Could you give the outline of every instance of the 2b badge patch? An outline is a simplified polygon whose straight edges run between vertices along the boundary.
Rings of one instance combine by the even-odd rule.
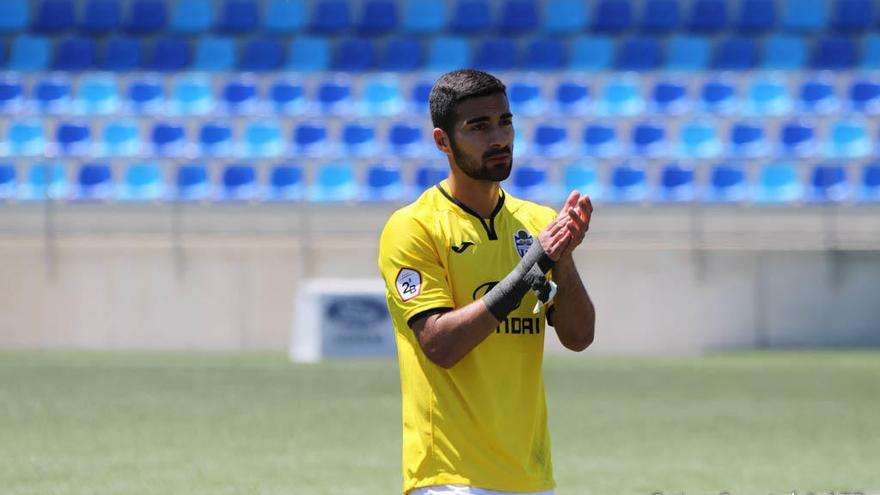
[[[416,297],[420,294],[422,281],[420,272],[410,268],[401,268],[396,278],[396,289],[403,302],[408,301]]]
[[[524,229],[520,229],[513,234],[514,241],[517,252],[522,259],[531,246],[533,242],[533,237],[528,231]]]

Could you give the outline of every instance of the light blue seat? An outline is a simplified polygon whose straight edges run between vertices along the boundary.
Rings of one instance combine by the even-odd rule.
[[[406,0],[403,4],[402,27],[404,31],[413,34],[426,35],[439,33],[444,30],[447,25],[448,19],[448,15],[446,4],[443,0]]]
[[[121,105],[118,84],[116,78],[110,75],[103,75],[91,74],[80,77],[77,95],[77,103],[79,110],[86,114],[99,115],[105,115],[114,113],[118,111]]]
[[[276,34],[289,34],[298,32],[304,29],[307,21],[306,8],[306,2],[303,0],[269,0],[266,6],[266,12],[263,24],[263,27],[266,32]]]
[[[182,76],[175,80],[172,87],[172,106],[174,112],[184,115],[204,115],[213,111],[215,107],[215,102],[210,78],[198,76]]]
[[[428,55],[425,67],[428,71],[444,72],[467,67],[471,65],[472,57],[471,48],[467,38],[454,36],[437,36],[430,41],[428,48]]]
[[[609,192],[608,199],[619,202],[635,202],[647,200],[650,196],[652,189],[649,185],[645,169],[641,166],[629,164],[623,164],[613,168],[610,183],[611,187]]]
[[[515,114],[529,116],[539,115],[545,112],[547,106],[542,95],[542,90],[541,86],[538,82],[526,81],[515,81],[510,83],[507,89],[507,93],[511,111]]]
[[[71,105],[71,88],[70,81],[64,76],[60,74],[56,74],[40,80],[35,83],[32,90],[32,99],[36,104],[39,111],[44,113],[57,114],[69,114]]]
[[[210,181],[207,167],[201,163],[190,163],[181,165],[177,168],[175,180],[176,198],[183,201],[191,201],[204,200],[210,198],[213,194],[214,189]]]
[[[115,191],[115,187],[112,169],[110,165],[106,163],[86,163],[80,166],[77,176],[77,190],[73,198],[77,200],[104,200],[111,199],[114,195]]]
[[[731,164],[723,163],[713,167],[710,174],[709,185],[706,189],[705,196],[705,200],[713,202],[738,202],[748,199],[749,189],[746,174],[744,167],[738,164]]]
[[[663,167],[660,174],[660,185],[657,197],[659,200],[667,202],[688,202],[695,199],[697,191],[695,184],[695,173],[694,168],[673,163]]]
[[[736,123],[730,127],[730,154],[738,157],[753,158],[766,156],[770,149],[765,133],[764,128],[757,124],[743,123]]]
[[[795,202],[801,200],[804,194],[804,187],[798,174],[796,166],[790,163],[771,163],[761,168],[754,198],[757,202]]]
[[[783,4],[782,21],[782,25],[787,31],[808,32],[815,32],[825,29],[828,23],[828,17],[827,2],[824,0],[784,0]]]
[[[485,32],[492,28],[492,7],[487,0],[457,0],[454,5],[449,23],[448,29],[453,32],[469,35],[477,35]]]
[[[341,140],[344,153],[350,156],[359,157],[374,156],[380,149],[376,134],[376,130],[374,126],[368,123],[356,122],[346,124],[343,128],[341,136]]]
[[[597,109],[601,114],[613,116],[633,116],[641,114],[645,109],[645,101],[641,93],[641,89],[638,83],[633,80],[609,80],[602,89],[601,97],[598,102]]]
[[[225,122],[206,122],[201,128],[199,134],[199,147],[202,154],[212,157],[231,156],[234,152],[231,126]]]
[[[425,144],[423,140],[422,129],[420,126],[401,122],[391,124],[388,135],[388,143],[390,151],[395,155],[403,157],[418,157],[425,153]]]
[[[273,166],[270,172],[266,194],[266,199],[273,201],[297,201],[302,199],[305,193],[305,189],[302,169],[298,164],[283,163]]]
[[[863,37],[861,56],[861,68],[865,69],[874,70],[880,69],[880,34],[874,33],[869,33]]]
[[[87,123],[79,122],[60,122],[56,129],[56,142],[59,153],[69,156],[90,156],[92,151],[91,134],[91,128]]]
[[[548,201],[553,196],[549,182],[547,169],[543,167],[526,164],[522,164],[514,167],[510,179],[510,188],[515,196],[531,201]]]
[[[237,47],[233,38],[210,36],[199,37],[197,42],[194,59],[191,68],[196,71],[218,72],[222,72],[234,70],[237,66],[238,62],[237,55]]]
[[[582,141],[584,154],[588,156],[605,158],[619,156],[623,148],[617,136],[616,128],[603,124],[590,124],[584,128]]]
[[[668,70],[679,71],[698,71],[705,70],[709,65],[711,52],[708,40],[704,37],[698,36],[677,34],[670,37],[667,43],[665,68]]]
[[[43,37],[23,35],[15,38],[12,41],[9,58],[7,65],[7,69],[12,71],[27,72],[35,72],[47,70],[51,62],[51,48],[49,40]]]
[[[577,190],[582,195],[587,195],[593,200],[598,200],[602,198],[604,191],[597,168],[592,163],[585,161],[571,163],[565,167],[563,173],[563,193],[566,194],[573,190]]]
[[[224,167],[221,180],[222,184],[222,192],[221,199],[229,201],[253,200],[261,197],[262,192],[257,181],[257,176],[255,168],[249,164],[238,163],[228,165]]]
[[[143,148],[143,144],[137,120],[130,121],[115,121],[107,122],[103,129],[103,137],[101,145],[101,154],[114,157],[128,157],[135,156],[140,153]]]
[[[308,72],[306,73],[325,71],[330,67],[331,59],[331,51],[329,43],[326,38],[321,38],[309,36],[302,36],[296,38],[289,44],[288,57],[284,67],[286,70],[298,72]]]
[[[373,76],[364,79],[362,83],[360,105],[362,114],[369,116],[391,116],[400,113],[404,108],[404,101],[401,91],[399,81],[396,77]]]
[[[254,158],[260,158],[279,157],[285,152],[285,146],[280,125],[276,122],[259,121],[250,123],[245,130],[245,155]]]
[[[312,123],[302,123],[295,128],[293,137],[294,151],[298,154],[309,156],[324,156],[330,153],[328,142],[328,133],[326,125],[318,122]]]
[[[578,0],[548,0],[544,6],[542,28],[546,33],[562,35],[573,35],[583,32],[590,23],[590,12],[585,2]]]
[[[172,11],[170,27],[172,31],[179,33],[190,34],[207,32],[214,26],[215,18],[214,0],[186,0],[172,3]]]
[[[711,158],[719,156],[722,150],[722,146],[715,126],[709,123],[702,123],[697,122],[683,124],[679,130],[680,152],[682,157],[695,158]]]
[[[823,202],[837,202],[842,201],[850,197],[852,191],[847,181],[846,169],[841,165],[837,164],[817,165],[813,170],[811,184],[811,190],[810,199]]]
[[[309,191],[309,200],[317,202],[327,202],[350,201],[357,199],[359,190],[355,175],[355,170],[353,165],[349,163],[332,163],[320,165],[317,170],[314,181]]]
[[[782,151],[785,154],[800,157],[807,157],[811,156],[816,152],[815,131],[815,127],[809,123],[796,121],[784,124],[780,131],[780,140]]]
[[[793,105],[786,86],[785,82],[781,80],[762,79],[758,79],[753,81],[748,90],[748,110],[752,113],[758,115],[768,115],[773,116],[786,114],[791,111]]]
[[[581,71],[592,72],[609,70],[614,62],[614,43],[610,37],[604,36],[577,36],[571,42],[568,69],[574,71]]]
[[[589,110],[590,104],[590,88],[587,84],[568,80],[560,82],[556,89],[555,95],[556,109],[559,113],[574,115],[583,115]]]
[[[0,163],[0,200],[13,199],[17,197],[17,171],[15,165],[11,163],[4,163]]]
[[[12,33],[23,32],[27,30],[30,19],[30,8],[28,0],[4,0],[0,5],[0,33]]]
[[[773,70],[796,70],[801,69],[807,66],[808,58],[808,50],[806,41],[802,36],[780,33],[773,33],[768,35],[764,42],[764,51],[763,60],[761,64],[762,68]]]
[[[22,199],[29,200],[42,200],[51,199],[55,200],[64,199],[68,196],[69,190],[69,185],[66,170],[63,164],[59,162],[38,162],[33,164],[29,168],[26,183],[22,185],[20,193]]]
[[[827,146],[827,156],[834,158],[854,159],[867,157],[872,154],[873,150],[872,142],[868,135],[868,131],[866,126],[863,122],[849,121],[843,121],[832,124],[829,130]]]
[[[150,161],[148,162],[137,162],[128,165],[125,170],[123,182],[118,189],[118,199],[125,201],[155,201],[163,198],[165,194],[165,188],[160,163]]]
[[[16,120],[9,123],[7,129],[7,139],[10,156],[39,156],[45,153],[47,141],[45,125],[43,121],[20,121]]]
[[[362,199],[369,201],[398,201],[403,199],[405,191],[402,180],[400,167],[395,165],[383,164],[377,164],[369,167],[366,172],[366,178],[364,190],[362,194]]]
[[[547,123],[537,125],[534,131],[534,146],[536,155],[548,158],[557,158],[567,156],[574,150],[568,140],[567,131],[566,127],[560,125]]]

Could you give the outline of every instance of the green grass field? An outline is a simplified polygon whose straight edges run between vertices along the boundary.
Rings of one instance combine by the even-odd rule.
[[[331,362],[313,366],[289,364],[282,355],[50,353],[0,353],[0,495],[54,495],[391,494],[400,492],[400,408],[397,370],[395,361]],[[880,353],[750,353],[688,358],[595,358],[588,353],[547,359],[545,369],[558,494],[719,494],[796,494],[854,491],[880,494]]]

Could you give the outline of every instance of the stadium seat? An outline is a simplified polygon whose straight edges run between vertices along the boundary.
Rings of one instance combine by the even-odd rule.
[[[555,105],[558,112],[563,114],[576,115],[585,114],[589,108],[590,104],[590,88],[586,84],[563,79],[558,85],[555,94]]]
[[[23,110],[25,101],[22,84],[18,77],[10,75],[0,77],[0,112],[7,115],[13,115]]]
[[[667,54],[665,68],[669,70],[678,71],[700,71],[704,70],[709,66],[710,56],[710,52],[709,43],[705,37],[676,34],[669,37],[667,44]]]
[[[767,36],[764,42],[764,52],[763,61],[761,67],[765,69],[778,70],[797,70],[806,67],[808,59],[808,53],[806,41],[801,36],[773,33]]]
[[[426,114],[429,110],[429,98],[433,83],[426,81],[421,81],[412,85],[410,92],[410,96],[408,104],[410,111],[415,114]]]
[[[614,43],[610,37],[602,36],[576,36],[571,42],[571,51],[568,66],[569,69],[575,71],[586,71],[595,72],[608,70],[613,65]]]
[[[158,122],[153,126],[151,136],[151,141],[157,154],[161,156],[179,156],[185,154],[186,145],[185,128],[181,125],[162,122]]]
[[[880,83],[874,80],[860,79],[856,79],[851,83],[849,94],[850,102],[854,110],[861,112],[872,114],[880,113]]]
[[[813,155],[816,151],[815,134],[815,128],[807,123],[799,122],[790,122],[783,125],[780,131],[780,137],[781,151],[786,154],[801,157],[805,157]]]
[[[370,40],[362,38],[349,38],[345,39],[341,39],[336,42],[332,64],[331,68],[336,71],[347,72],[365,72],[371,70],[376,63],[376,54],[373,44]]]
[[[463,34],[477,34],[489,31],[492,27],[491,12],[490,6],[487,0],[457,0],[454,6],[450,23],[451,31]]]
[[[199,134],[199,149],[202,154],[212,157],[223,157],[232,155],[234,152],[232,134],[232,130],[229,124],[222,122],[209,122],[202,125]]]
[[[328,154],[328,132],[325,125],[318,123],[302,123],[295,127],[293,138],[294,150],[297,154],[309,156],[322,156]]]
[[[585,155],[605,158],[618,156],[621,154],[622,148],[615,128],[607,125],[599,124],[590,124],[584,128],[583,135],[583,150]]]
[[[103,163],[87,163],[82,165],[79,169],[77,177],[77,192],[73,199],[84,200],[104,200],[111,199],[114,195],[114,186],[112,169],[109,164]]]
[[[747,158],[754,158],[768,156],[769,148],[764,129],[761,125],[746,123],[737,123],[730,127],[730,152],[732,156]]]
[[[214,110],[216,105],[214,97],[210,78],[196,75],[190,76],[180,76],[173,81],[171,91],[171,109],[173,113],[185,115],[204,115],[210,113]]]
[[[129,7],[126,25],[125,27],[129,32],[137,34],[148,34],[160,32],[165,28],[167,19],[166,1],[162,0],[133,0]]]
[[[112,37],[105,41],[102,55],[99,60],[98,66],[103,70],[121,72],[135,70],[143,64],[142,47],[140,41],[132,38]]]
[[[811,199],[818,201],[838,202],[847,199],[851,192],[847,179],[845,168],[842,165],[834,164],[816,166],[813,170],[811,184]]]
[[[259,7],[256,0],[223,0],[219,17],[217,24],[217,29],[221,32],[238,35],[250,32],[260,27],[261,21]]]
[[[266,196],[268,200],[283,201],[294,201],[302,199],[304,192],[302,167],[294,164],[280,164],[274,166],[270,172]]]
[[[594,31],[609,33],[618,34],[629,29],[632,24],[632,6],[629,0],[598,0],[595,5],[592,27]]]
[[[499,32],[503,35],[515,36],[532,31],[537,28],[540,16],[538,6],[536,0],[504,0],[501,6],[500,16],[497,27]]]
[[[316,0],[312,7],[312,13],[310,25],[311,30],[317,33],[327,35],[338,34],[349,29],[351,22],[351,15],[349,4],[346,0]]]
[[[45,124],[41,121],[21,121],[17,120],[9,123],[7,129],[7,141],[10,156],[38,156],[44,154],[46,149],[46,135]]]
[[[563,173],[563,191],[566,193],[573,190],[577,190],[582,195],[588,195],[594,201],[602,198],[604,190],[596,167],[591,163],[584,161],[578,161],[565,166]]]
[[[668,146],[666,140],[666,128],[662,125],[646,123],[641,123],[633,126],[631,130],[631,141],[632,151],[637,155],[656,158],[666,156],[668,150]]]
[[[756,44],[754,39],[745,37],[728,37],[718,41],[716,45],[716,49],[711,67],[717,70],[747,70],[756,66],[758,57]]]
[[[244,155],[248,157],[255,158],[260,158],[279,157],[285,152],[285,146],[280,125],[276,122],[268,121],[250,122],[245,129],[244,143],[245,145]]]
[[[561,41],[557,39],[547,38],[538,38],[530,40],[526,45],[525,52],[525,59],[522,65],[523,69],[531,71],[558,71],[563,69],[567,65],[566,45]]]
[[[80,24],[80,28],[84,31],[91,34],[104,34],[118,29],[121,24],[122,15],[120,2],[116,0],[87,0],[83,8]]]
[[[30,22],[30,8],[28,0],[4,0],[0,5],[0,33],[17,33],[26,31]]]
[[[645,108],[645,101],[641,94],[641,88],[637,82],[628,80],[608,80],[603,88],[600,98],[597,103],[597,109],[602,115],[621,116],[632,116],[641,114]]]
[[[283,47],[280,41],[270,38],[255,38],[246,42],[242,48],[239,63],[239,69],[245,71],[262,72],[266,72],[278,70],[281,66],[284,59]]]
[[[550,200],[552,196],[551,187],[549,183],[547,168],[526,164],[522,164],[513,168],[510,180],[510,188],[515,196],[530,201],[546,201]]]
[[[417,157],[422,155],[425,151],[425,144],[423,140],[421,127],[414,125],[403,123],[395,123],[390,126],[388,134],[388,142],[390,150],[394,155],[406,157]]]
[[[348,163],[333,163],[320,165],[317,169],[315,179],[309,192],[309,200],[317,202],[329,202],[348,201],[355,200],[358,196],[358,189],[355,174],[354,166]]]
[[[272,83],[269,89],[269,100],[275,113],[284,114],[292,114],[304,112],[308,107],[308,103],[304,88],[299,81],[279,79]]]
[[[871,33],[863,36],[861,55],[861,60],[860,67],[863,69],[876,70],[880,69],[880,34],[875,33]]]
[[[687,112],[691,106],[687,93],[687,86],[682,82],[667,80],[660,80],[655,83],[652,92],[652,110],[657,113],[674,114],[681,114]]]
[[[348,123],[343,128],[341,135],[341,143],[345,154],[349,156],[360,157],[366,157],[375,155],[379,151],[378,141],[376,135],[376,130],[374,126],[367,123]]]
[[[568,156],[573,150],[568,141],[567,130],[565,126],[554,124],[538,124],[534,130],[534,147],[536,156],[550,158],[556,158]]]
[[[56,129],[56,141],[59,153],[68,156],[90,156],[92,151],[91,144],[91,130],[88,124],[82,123],[61,122]]]
[[[144,66],[145,69],[164,72],[176,72],[188,68],[191,56],[189,44],[187,41],[181,38],[172,38],[158,38],[153,42],[150,57]]]
[[[342,79],[323,81],[318,87],[317,102],[321,111],[325,114],[339,115],[349,113],[353,104],[352,101],[351,87],[346,79]]]
[[[653,38],[633,37],[627,39],[623,39],[618,45],[616,68],[621,70],[638,71],[651,71],[659,68],[663,61],[663,56],[660,45],[657,39]]]
[[[26,35],[22,35],[12,39],[9,58],[6,68],[11,71],[22,72],[34,72],[46,70],[50,64],[51,54],[50,43],[47,38]]]
[[[859,199],[863,201],[869,201],[876,202],[880,201],[880,164],[874,163],[867,165],[863,168]]]
[[[66,198],[69,189],[66,170],[63,164],[59,162],[38,162],[31,165],[28,170],[27,182],[22,187],[21,195],[22,199],[37,200],[42,200],[49,199],[58,200]]]
[[[768,79],[759,78],[753,80],[748,90],[748,100],[747,110],[755,114],[762,115],[782,115],[788,113],[791,109],[793,105],[788,93],[784,80]]]
[[[756,34],[774,30],[777,26],[777,10],[775,0],[742,0],[739,4],[739,8],[737,16],[737,28],[742,32]]]
[[[647,181],[646,171],[642,167],[634,165],[624,164],[613,168],[610,183],[611,186],[608,197],[614,201],[625,202],[640,201],[648,199],[651,189]]]
[[[673,163],[663,167],[660,174],[658,197],[661,201],[672,202],[686,202],[694,200],[696,196],[695,177],[695,172],[693,168]]]
[[[234,40],[226,37],[202,36],[197,39],[194,59],[191,68],[196,71],[215,72],[228,72],[234,70],[238,64],[237,47]]]
[[[723,0],[693,0],[690,10],[687,25],[693,31],[703,33],[715,33],[727,28],[727,3]]]
[[[260,102],[258,96],[256,82],[249,78],[238,78],[227,81],[223,87],[222,96],[226,112],[234,114],[244,114],[256,112]]]
[[[0,163],[0,200],[12,199],[16,197],[17,189],[17,172],[14,165],[10,163]]]
[[[404,103],[398,79],[394,77],[370,76],[362,81],[361,94],[361,113],[368,116],[388,116],[395,115],[401,112],[404,107]]]
[[[585,2],[578,0],[549,0],[544,3],[544,8],[541,26],[544,32],[555,35],[574,35],[583,32],[589,24],[590,16],[589,10]]]
[[[474,66],[479,69],[491,72],[499,72],[508,71],[514,68],[518,63],[518,58],[516,42],[512,39],[504,38],[486,38],[476,46],[476,52],[474,62]]]
[[[421,165],[416,168],[414,176],[414,182],[412,190],[412,195],[416,197],[426,190],[433,187],[447,177],[448,173],[448,169],[441,166],[433,165]]]
[[[74,37],[62,40],[57,48],[52,66],[53,70],[58,70],[71,72],[76,71],[85,71],[91,69],[95,65],[96,55],[96,47],[94,41],[89,38]]]
[[[357,28],[362,35],[369,36],[377,36],[387,34],[395,31],[398,27],[397,1],[393,0],[365,0],[362,5]]]
[[[706,81],[701,90],[701,104],[705,112],[721,114],[729,114],[739,109],[739,104],[736,92],[736,89],[732,83],[726,80],[718,79]]]
[[[802,111],[820,114],[830,114],[838,110],[840,105],[835,93],[835,89],[830,81],[819,79],[805,80],[801,85],[800,94],[800,106]]]
[[[74,26],[75,22],[74,5],[72,0],[42,0],[36,3],[35,16],[32,26],[32,30],[36,32],[53,34],[68,30]]]
[[[60,114],[65,114],[70,111],[71,103],[71,88],[69,80],[62,75],[58,75],[39,80],[34,84],[32,98],[36,104],[39,111],[43,113]]]
[[[722,147],[717,130],[713,124],[709,123],[685,123],[679,128],[680,152],[683,157],[696,158],[700,159],[718,157],[721,153]]]
[[[445,0],[405,0],[403,3],[402,28],[404,32],[415,35],[429,35],[436,34],[442,31],[446,28],[448,20],[447,19],[448,14]]]
[[[165,99],[163,86],[161,80],[150,78],[132,79],[128,89],[128,99],[132,111],[139,113],[156,113],[163,109]]]
[[[94,115],[105,115],[114,113],[120,109],[120,100],[117,82],[115,77],[97,74],[92,74],[80,77],[75,104],[79,112]]]
[[[869,29],[875,25],[876,21],[874,13],[873,5],[871,0],[837,0],[836,2],[832,2],[833,10],[831,14],[831,25],[836,31],[847,33],[858,33]]]
[[[422,47],[418,39],[412,38],[389,38],[385,43],[379,67],[383,71],[399,72],[410,71],[414,71],[422,68],[425,62]]]
[[[175,184],[176,188],[176,197],[180,200],[203,200],[212,197],[213,189],[209,179],[207,167],[204,164],[196,163],[181,165],[177,168]]]
[[[748,198],[749,190],[745,170],[741,165],[729,164],[720,164],[713,167],[710,174],[709,185],[706,189],[705,199],[714,202],[731,202],[742,201]]]
[[[396,201],[401,200],[404,196],[404,189],[402,180],[400,167],[392,165],[373,165],[369,167],[366,172],[366,179],[362,199],[369,201]]]
[[[814,43],[814,48],[812,53],[811,64],[812,68],[822,70],[841,70],[853,68],[857,63],[857,48],[855,43],[852,39],[843,37],[825,37],[817,39]]]
[[[143,148],[139,126],[137,121],[113,121],[105,124],[103,131],[100,154],[101,156],[122,157],[137,156]]]
[[[131,163],[126,167],[123,182],[118,189],[118,199],[125,201],[155,201],[163,198],[165,193],[164,182],[162,176],[161,168],[159,163],[149,161]]]
[[[826,27],[828,14],[825,0],[783,0],[782,26],[788,31],[805,32],[814,32],[822,30]]]
[[[872,142],[868,134],[868,129],[864,123],[855,121],[843,121],[834,123],[830,126],[826,152],[827,156],[834,158],[851,159],[864,158],[872,154],[873,150]]]
[[[471,65],[471,51],[468,40],[462,37],[439,36],[434,38],[429,42],[427,62],[425,68],[430,71],[443,72],[457,69],[463,67],[467,67]]]
[[[680,2],[677,0],[646,0],[643,5],[640,26],[641,30],[648,33],[657,34],[665,34],[674,31],[679,28],[681,21]]]
[[[213,0],[187,0],[172,3],[172,13],[170,27],[171,31],[178,33],[185,34],[204,33],[210,31],[213,27],[215,23],[215,13]]]
[[[511,111],[516,114],[530,116],[538,115],[542,113],[546,110],[546,104],[543,98],[541,85],[537,82],[527,81],[513,81],[508,85],[507,92]]]
[[[305,27],[307,18],[307,6],[305,0],[268,0],[264,22],[264,29],[267,33],[274,34],[291,34],[302,31]]]
[[[761,202],[794,202],[800,200],[803,196],[804,191],[802,183],[798,175],[796,166],[789,163],[772,163],[761,168],[757,185],[754,200]]]
[[[289,71],[310,73],[327,70],[330,66],[331,57],[330,46],[327,39],[307,36],[296,37],[290,44],[287,61],[284,68]]]
[[[253,200],[260,197],[260,190],[257,182],[256,171],[252,165],[246,164],[231,164],[224,167],[222,175],[222,192],[221,199],[229,201],[246,200]]]

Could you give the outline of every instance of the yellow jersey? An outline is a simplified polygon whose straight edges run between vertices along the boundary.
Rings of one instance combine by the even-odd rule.
[[[423,316],[459,308],[480,298],[517,265],[539,232],[557,216],[553,209],[501,194],[491,217],[485,220],[449,194],[445,180],[391,216],[381,235],[378,265],[386,284],[386,296],[396,335],[402,391],[404,493],[423,486],[459,484],[493,490],[519,492],[543,491],[554,488],[542,368],[546,307],[533,314],[537,299],[531,291],[498,328],[449,370],[436,365],[425,356],[409,323]]]

